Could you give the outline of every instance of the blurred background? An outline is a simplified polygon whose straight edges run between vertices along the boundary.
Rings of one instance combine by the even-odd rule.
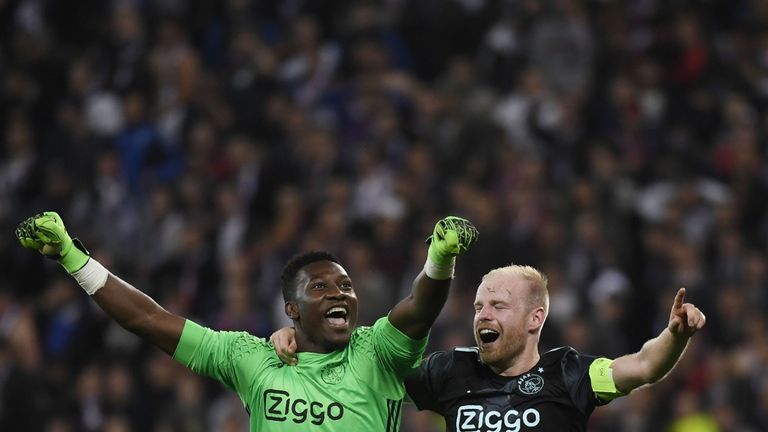
[[[340,254],[361,298],[361,323],[370,324],[406,293],[425,259],[424,240],[439,217],[452,213],[471,218],[482,233],[478,245],[459,262],[452,295],[432,333],[430,351],[472,344],[473,293],[485,271],[511,263],[534,265],[550,276],[551,312],[543,333],[542,350],[566,344],[584,352],[612,357],[634,351],[666,325],[673,294],[682,285],[709,320],[669,379],[595,411],[589,431],[768,431],[768,268],[766,263],[768,171],[768,2],[757,0],[664,1],[660,0],[383,0],[377,1],[205,0],[0,0],[0,286],[0,431],[247,431],[247,416],[237,397],[212,380],[198,377],[112,323],[58,266],[17,246],[12,231],[20,220],[43,210],[56,210],[102,263],[172,311],[217,329],[238,329],[265,336],[286,323],[277,279],[283,263],[299,250],[324,249]],[[441,420],[408,407],[404,415],[403,432],[441,431]]]

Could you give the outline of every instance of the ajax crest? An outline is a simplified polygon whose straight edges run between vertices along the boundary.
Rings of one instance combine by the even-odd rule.
[[[541,391],[544,385],[544,379],[539,375],[530,373],[524,375],[518,379],[518,387],[519,391],[526,395],[532,395],[537,393]]]
[[[342,363],[335,363],[337,364],[326,365],[321,371],[321,377],[324,382],[328,384],[336,384],[340,383],[345,373],[345,365]]]

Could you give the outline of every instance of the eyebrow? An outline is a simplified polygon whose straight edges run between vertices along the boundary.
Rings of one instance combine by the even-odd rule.
[[[339,281],[345,281],[352,282],[351,278],[347,275],[338,275],[340,276],[334,278],[332,277],[316,276],[308,279],[308,283],[319,282],[321,281],[324,282],[327,280],[338,282]]]

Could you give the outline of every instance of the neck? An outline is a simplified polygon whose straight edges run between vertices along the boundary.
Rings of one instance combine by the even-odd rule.
[[[521,353],[511,359],[508,363],[497,365],[488,365],[495,374],[503,376],[516,376],[520,375],[534,367],[540,359],[537,343],[529,343]]]
[[[294,322],[295,333],[297,348],[296,352],[304,352],[323,353],[323,354],[332,352],[336,350],[335,348],[311,339],[301,326],[300,322]]]

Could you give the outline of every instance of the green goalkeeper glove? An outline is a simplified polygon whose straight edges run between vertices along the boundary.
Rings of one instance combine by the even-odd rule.
[[[89,261],[89,253],[78,239],[74,239],[69,236],[59,215],[55,212],[44,212],[31,217],[20,223],[15,232],[18,240],[22,246],[28,249],[36,250],[48,258],[55,258],[71,274],[81,269]]]
[[[429,244],[428,256],[428,260],[426,268],[428,276],[437,279],[446,279],[452,276],[455,257],[469,249],[479,236],[478,230],[474,226],[469,220],[453,216],[449,216],[437,222],[434,228],[433,233],[427,240]]]

